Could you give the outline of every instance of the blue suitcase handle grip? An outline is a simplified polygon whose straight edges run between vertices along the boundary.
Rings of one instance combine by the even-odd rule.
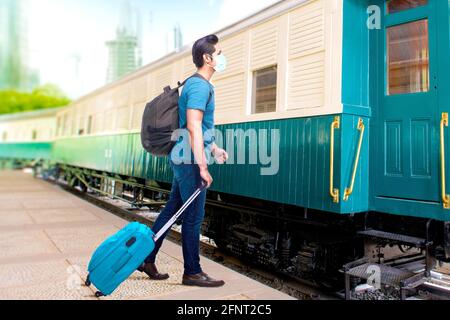
[[[199,188],[202,192],[203,191],[207,189],[207,184],[203,179]]]

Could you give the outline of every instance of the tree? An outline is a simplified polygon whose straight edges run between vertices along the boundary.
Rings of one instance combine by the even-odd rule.
[[[16,90],[8,90],[0,91],[0,114],[6,114],[38,110],[65,106],[71,103],[71,100],[62,92],[60,88],[52,84],[47,84],[36,88],[30,93],[24,92],[20,92]]]

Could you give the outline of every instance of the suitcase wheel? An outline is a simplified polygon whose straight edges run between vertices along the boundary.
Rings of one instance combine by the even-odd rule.
[[[98,291],[95,293],[95,297],[100,298],[98,297],[103,297],[104,295],[102,292]]]
[[[91,282],[89,278],[89,276],[88,276],[85,282],[85,284],[87,287],[91,286],[92,283]]]

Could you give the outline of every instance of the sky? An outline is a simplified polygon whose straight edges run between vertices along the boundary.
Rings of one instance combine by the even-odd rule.
[[[27,0],[27,6],[29,65],[40,73],[41,84],[54,82],[72,99],[78,98],[104,85],[106,80],[106,73],[108,62],[108,52],[105,42],[115,38],[116,28],[121,22],[120,16],[126,0]],[[176,23],[180,24],[183,35],[183,45],[191,44],[200,37],[217,31],[278,1],[274,0],[175,0],[168,1],[154,0],[128,0],[135,9],[140,12],[142,20],[143,40],[143,64],[145,65],[167,54],[167,36],[173,29]]]

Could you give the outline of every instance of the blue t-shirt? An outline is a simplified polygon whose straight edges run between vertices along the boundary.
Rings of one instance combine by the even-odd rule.
[[[188,79],[183,88],[179,101],[179,124],[182,131],[176,145],[172,150],[171,155],[173,161],[187,163],[194,163],[194,156],[189,143],[189,134],[186,128],[187,126],[187,109],[192,109],[201,110],[203,114],[202,128],[204,141],[205,151],[208,162],[209,160],[209,149],[214,140],[214,121],[215,99],[214,87],[210,82],[203,78],[194,77],[189,79]],[[185,154],[184,150],[190,150],[190,156]]]

